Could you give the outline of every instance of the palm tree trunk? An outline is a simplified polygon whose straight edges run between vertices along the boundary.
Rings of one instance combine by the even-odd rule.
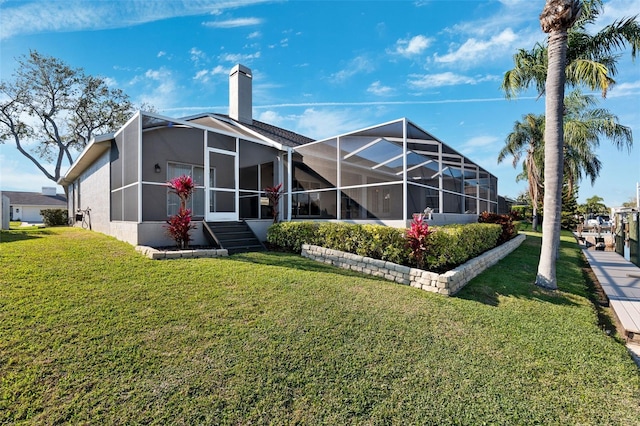
[[[545,219],[542,225],[542,246],[536,281],[536,285],[551,289],[557,289],[556,268],[556,259],[559,252],[560,236],[560,225],[563,175],[563,109],[567,44],[567,30],[554,30],[550,33],[548,41],[548,69],[546,82],[545,123],[545,159],[544,180],[545,184],[543,214]]]

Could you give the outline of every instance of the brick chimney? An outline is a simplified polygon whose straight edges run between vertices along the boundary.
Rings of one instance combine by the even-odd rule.
[[[229,77],[229,115],[231,118],[244,123],[252,124],[252,74],[250,69],[240,64],[238,64],[231,69]]]

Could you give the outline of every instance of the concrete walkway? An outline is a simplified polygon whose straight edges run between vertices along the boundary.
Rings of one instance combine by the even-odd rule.
[[[612,251],[603,251],[591,249],[584,249],[583,252],[607,297],[612,308],[625,331],[626,337],[628,341],[627,346],[634,356],[636,363],[640,364],[640,267],[628,261],[622,256]]]

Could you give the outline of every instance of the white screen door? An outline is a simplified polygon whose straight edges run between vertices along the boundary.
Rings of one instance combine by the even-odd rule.
[[[208,184],[206,192],[207,196],[205,201],[208,207],[206,210],[206,221],[238,221],[238,177],[237,154],[233,152],[209,148],[207,154],[208,164],[205,164],[205,179]]]

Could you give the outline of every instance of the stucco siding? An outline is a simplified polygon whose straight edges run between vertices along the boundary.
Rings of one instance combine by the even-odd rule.
[[[174,246],[176,242],[167,235],[166,222],[144,222],[138,225],[138,235],[137,242],[132,244],[142,245],[154,247],[159,247]],[[209,245],[202,230],[202,226],[201,222],[194,222],[195,227],[191,232],[191,245]]]
[[[131,222],[115,221],[110,223],[110,229],[108,233],[110,235],[121,241],[123,241],[133,245],[138,245],[138,224]]]
[[[109,153],[108,151],[99,158],[81,174],[78,180],[79,194],[79,203],[78,207],[83,210],[90,208],[90,214],[92,229],[109,235],[110,227],[110,191],[109,184],[110,180]]]
[[[43,223],[43,218],[40,213],[41,210],[48,209],[64,209],[64,206],[45,206],[47,205],[38,206],[12,205],[13,209],[13,220],[17,221],[37,223]]]

